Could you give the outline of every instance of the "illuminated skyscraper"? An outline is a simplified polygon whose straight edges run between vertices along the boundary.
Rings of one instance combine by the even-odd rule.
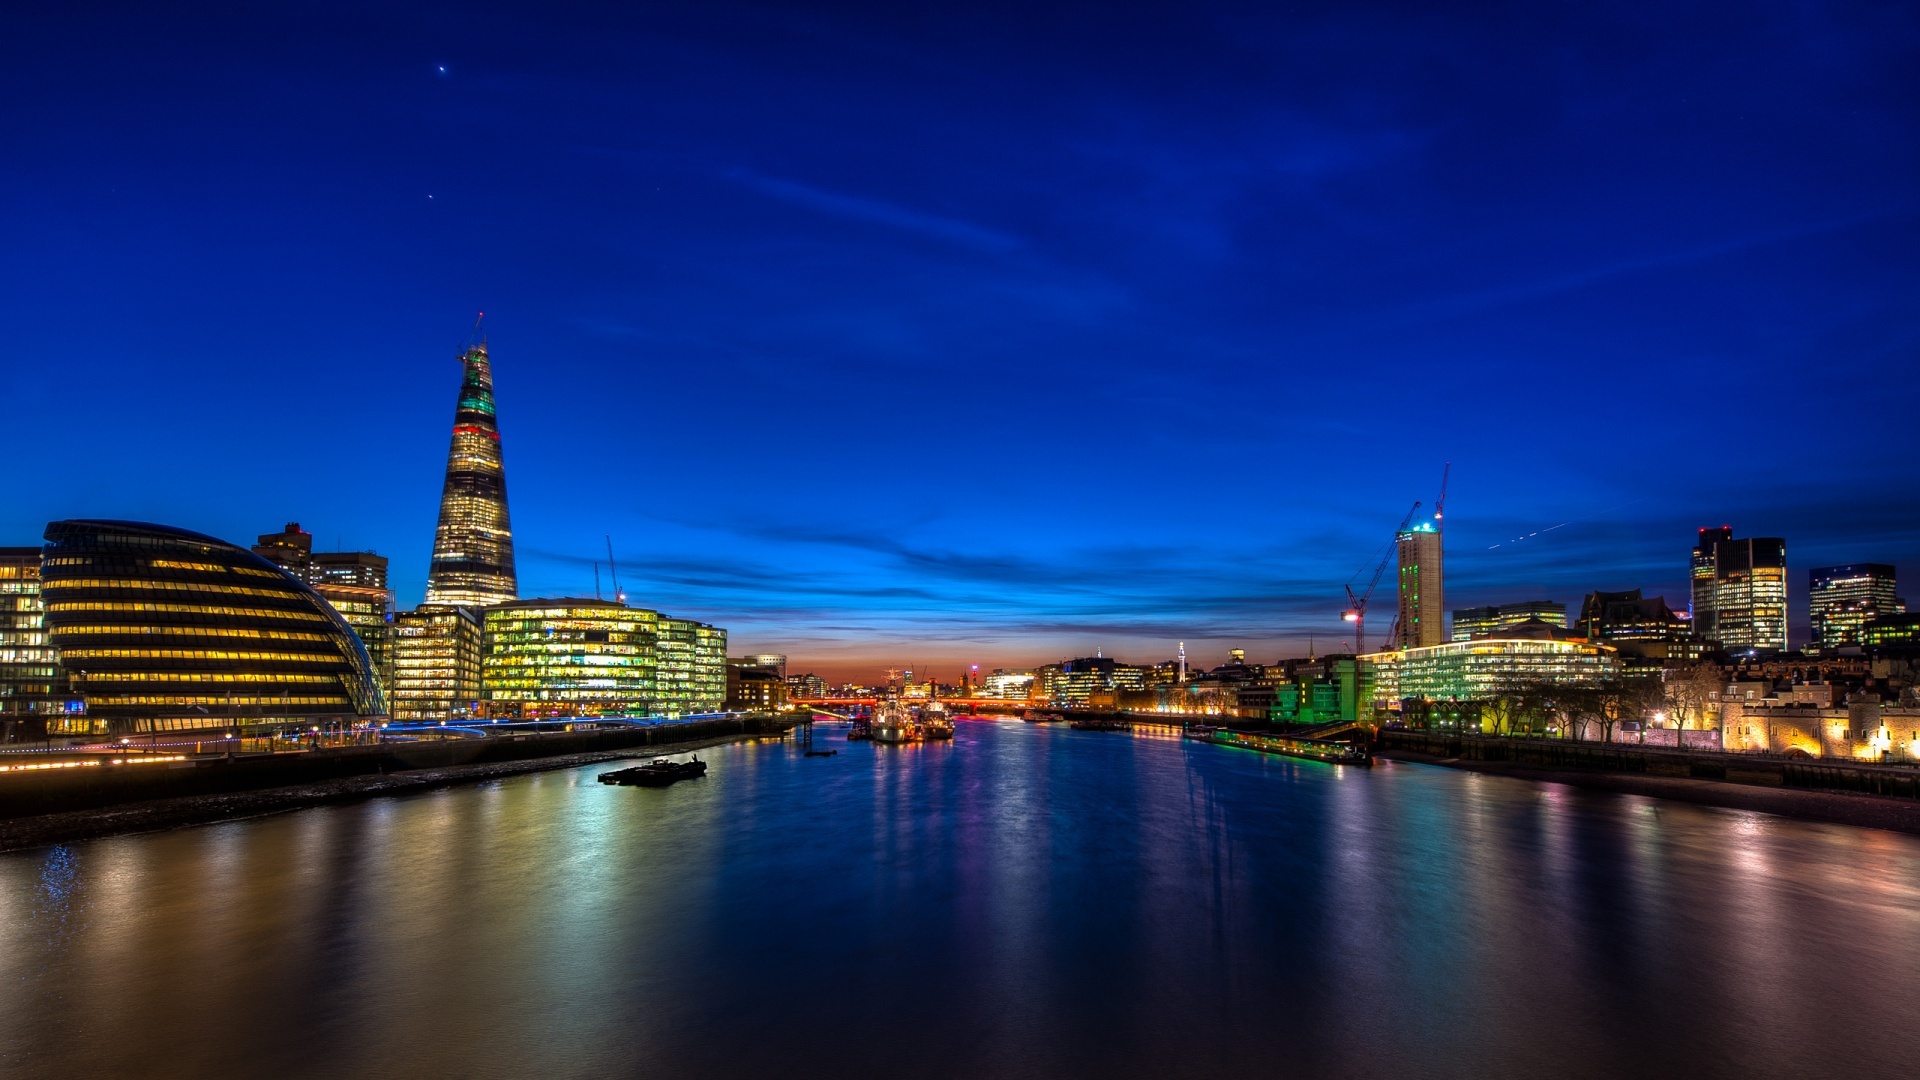
[[[1825,647],[1861,644],[1865,622],[1905,612],[1904,604],[1896,595],[1896,570],[1891,564],[1850,564],[1811,570],[1809,577],[1809,605],[1813,643]]]
[[[1732,539],[1729,527],[1700,530],[1700,544],[1693,551],[1691,568],[1693,581],[1693,621],[1697,637],[1731,648],[1787,649],[1786,543],[1780,538]]]
[[[464,377],[457,404],[442,499],[426,593],[426,606],[484,607],[517,599],[517,583],[503,466],[486,344],[476,328],[476,341],[463,352]]]
[[[1443,601],[1442,538],[1435,521],[1423,521],[1399,533],[1397,538],[1399,614],[1396,647],[1417,648],[1438,645],[1444,641],[1445,625]]]
[[[1719,542],[1732,540],[1731,527],[1723,526],[1698,529],[1698,542],[1691,555],[1690,568],[1691,592],[1691,618],[1695,635],[1704,640],[1717,640],[1715,629],[1716,547]]]

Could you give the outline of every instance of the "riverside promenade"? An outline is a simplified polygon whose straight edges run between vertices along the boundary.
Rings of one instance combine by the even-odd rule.
[[[680,752],[744,738],[782,734],[790,724],[772,714],[749,714],[603,726],[587,730],[501,733],[476,737],[384,742],[294,752],[176,757],[136,767],[101,766],[19,771],[0,775],[0,850],[249,815],[627,758],[650,752]]]

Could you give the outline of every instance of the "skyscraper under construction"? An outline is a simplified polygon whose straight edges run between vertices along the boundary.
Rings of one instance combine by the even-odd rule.
[[[485,339],[476,323],[475,337],[460,357],[465,371],[456,409],[442,500],[424,603],[431,606],[483,607],[517,599],[517,581],[501,450],[492,389],[490,363]]]

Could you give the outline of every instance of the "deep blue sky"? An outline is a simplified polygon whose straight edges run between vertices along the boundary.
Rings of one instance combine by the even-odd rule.
[[[1182,639],[1207,664],[1237,644],[1263,660],[1341,637],[1342,585],[1369,564],[1413,499],[1431,500],[1450,459],[1448,607],[1639,586],[1684,605],[1685,555],[1700,524],[1788,538],[1800,624],[1806,568],[1874,559],[1920,574],[1914,439],[1920,332],[1920,16],[1912,4],[1476,6],[1249,5],[762,8],[718,3],[444,8],[335,4],[153,10],[73,4],[7,14],[0,28],[0,324],[9,453],[0,543],[34,543],[48,519],[102,515],[169,522],[238,540],[298,519],[322,540],[387,553],[403,606],[421,596],[459,371],[452,359],[477,310],[488,312],[523,594],[586,594],[610,533],[633,601],[730,626],[738,648],[789,651],[798,667],[859,674],[886,663],[1035,663],[1099,649],[1146,662]]]

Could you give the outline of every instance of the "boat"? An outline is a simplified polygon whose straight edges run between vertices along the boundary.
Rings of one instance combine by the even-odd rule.
[[[923,737],[923,732],[913,718],[911,708],[902,698],[888,697],[875,706],[870,727],[872,740],[879,743],[896,744],[918,741]]]
[[[1076,717],[1069,721],[1069,727],[1074,730],[1095,731],[1132,731],[1132,722],[1122,717]]]
[[[1362,743],[1280,735],[1195,725],[1184,733],[1187,739],[1334,764],[1370,767],[1374,758],[1366,745]]]
[[[935,699],[922,709],[920,722],[924,738],[930,740],[951,740],[954,736],[954,725],[946,706]]]
[[[597,779],[604,784],[627,786],[665,787],[684,779],[703,777],[708,769],[706,763],[696,758],[683,762],[678,762],[662,757],[645,764],[599,775]]]

